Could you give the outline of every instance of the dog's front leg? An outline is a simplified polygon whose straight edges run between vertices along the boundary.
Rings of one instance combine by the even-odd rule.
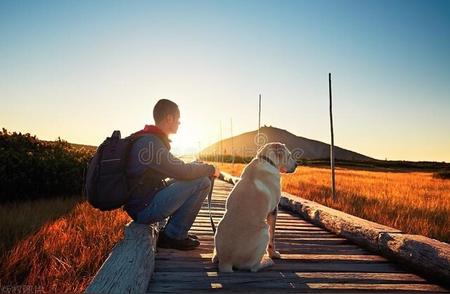
[[[268,256],[272,258],[277,259],[281,258],[280,252],[276,251],[274,239],[275,235],[275,230],[278,208],[276,207],[272,212],[268,214],[267,218],[267,222],[269,226],[269,241],[267,249]]]

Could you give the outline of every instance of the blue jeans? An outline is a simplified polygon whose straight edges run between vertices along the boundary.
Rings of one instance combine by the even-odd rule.
[[[170,217],[164,229],[164,233],[169,237],[175,239],[185,239],[201,207],[203,202],[210,190],[211,186],[211,180],[207,177],[202,177],[194,180],[184,181],[174,181],[155,195],[150,204],[138,213],[136,221],[143,224],[148,224],[164,220],[165,218]]]

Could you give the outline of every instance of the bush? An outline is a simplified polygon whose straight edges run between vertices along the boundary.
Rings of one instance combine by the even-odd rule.
[[[17,132],[9,133],[4,127],[0,132],[0,202],[27,199],[32,199],[48,197],[60,195],[80,194],[81,190],[83,170],[95,151],[91,148],[81,146],[76,147],[61,139],[51,142],[43,141],[29,134],[15,133]]]
[[[435,178],[446,179],[450,179],[450,169],[445,169],[434,173],[433,176]]]

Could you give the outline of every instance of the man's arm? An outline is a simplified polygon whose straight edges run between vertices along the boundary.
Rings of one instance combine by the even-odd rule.
[[[143,165],[154,169],[169,177],[170,177],[180,180],[190,180],[205,176],[211,176],[215,174],[215,168],[213,165],[201,163],[186,163],[173,155],[157,136],[149,135],[141,138],[135,143],[135,147],[138,153],[139,163]]]

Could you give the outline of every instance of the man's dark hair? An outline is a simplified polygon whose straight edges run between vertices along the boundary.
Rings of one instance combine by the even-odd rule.
[[[155,123],[159,123],[161,121],[168,115],[174,115],[179,114],[179,109],[177,104],[167,99],[160,99],[155,105],[153,111],[153,117],[155,121]]]

